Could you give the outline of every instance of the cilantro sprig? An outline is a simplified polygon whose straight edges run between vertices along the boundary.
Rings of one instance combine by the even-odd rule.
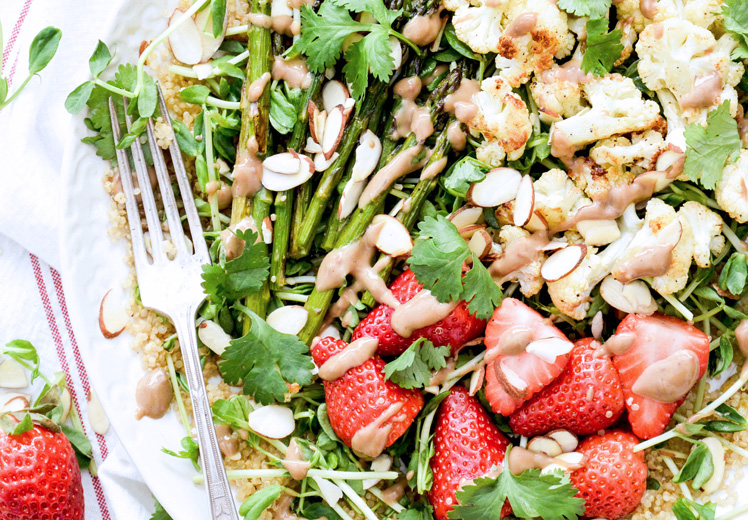
[[[557,6],[568,13],[581,17],[585,16],[592,18],[603,18],[607,16],[612,4],[612,0],[558,0]]]
[[[213,302],[220,302],[225,299],[234,300],[256,292],[261,288],[269,273],[269,261],[266,248],[263,243],[257,242],[258,234],[250,229],[245,231],[237,230],[236,237],[245,242],[242,253],[238,258],[211,265],[207,264],[203,266],[202,286]]]
[[[586,73],[591,73],[598,77],[603,76],[612,70],[614,64],[620,57],[624,47],[621,43],[622,33],[619,28],[608,33],[608,27],[609,21],[605,18],[589,19],[586,25],[587,37],[587,46],[585,50],[581,64],[582,70]]]
[[[725,0],[722,8],[725,30],[738,42],[738,46],[733,52],[731,57],[735,60],[742,59],[748,59],[748,4],[743,0]]]
[[[707,189],[713,189],[721,178],[723,170],[727,162],[736,160],[740,152],[741,142],[736,121],[730,115],[730,101],[726,101],[708,114],[706,128],[697,123],[691,124],[685,130],[685,136],[687,148],[684,172],[692,182],[698,182]]]
[[[388,81],[394,72],[394,59],[391,55],[392,49],[389,39],[392,35],[407,44],[420,56],[421,50],[403,35],[392,28],[393,22],[402,15],[402,9],[394,10],[387,9],[382,0],[324,0],[317,13],[308,5],[301,7],[301,35],[291,50],[291,54],[303,53],[307,58],[307,65],[312,72],[319,73],[329,67],[333,67],[343,54],[343,44],[347,37],[355,33],[366,34],[363,38],[353,43],[345,52],[344,56],[346,63],[343,68],[346,79],[351,86],[353,96],[359,100],[366,91],[369,74],[381,81]],[[378,23],[364,23],[354,20],[351,16],[350,11],[357,13],[367,12],[373,16]]]
[[[468,310],[480,319],[487,319],[501,302],[502,296],[501,290],[493,281],[487,269],[470,249],[454,225],[444,216],[438,215],[434,217],[426,217],[418,226],[419,234],[408,262],[418,281],[441,302],[464,300],[469,303]],[[472,258],[472,268],[463,277],[463,265],[468,259]]]
[[[475,480],[473,485],[466,486],[455,494],[459,504],[449,514],[449,519],[480,520],[487,518],[496,518],[508,499],[515,517],[525,519],[541,518],[545,520],[577,520],[584,512],[584,499],[576,497],[578,490],[571,485],[568,476],[557,473],[541,474],[540,470],[528,470],[516,477],[506,465],[497,478],[480,478]]]
[[[424,338],[418,338],[407,350],[394,360],[385,365],[385,379],[390,380],[405,389],[422,388],[428,385],[434,371],[446,367],[446,359],[450,354],[451,350],[449,346],[436,347],[428,340]]]

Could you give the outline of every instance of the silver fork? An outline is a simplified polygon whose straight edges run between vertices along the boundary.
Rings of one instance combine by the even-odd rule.
[[[136,271],[141,299],[144,306],[164,314],[172,320],[179,338],[195,419],[202,465],[208,492],[212,520],[238,520],[236,506],[229,486],[216,436],[199,357],[195,325],[196,311],[205,298],[201,283],[201,266],[209,261],[209,255],[193,196],[176,139],[171,139],[170,152],[190,232],[194,253],[190,247],[184,232],[163,154],[155,139],[153,122],[150,118],[147,123],[147,135],[159,186],[171,240],[177,251],[173,259],[169,259],[164,249],[164,236],[141,144],[137,138],[130,148],[140,190],[142,203],[151,240],[151,262],[149,261],[127,151],[117,149],[117,155],[131,236]],[[109,105],[114,141],[119,142],[121,138],[114,102],[110,98]],[[159,88],[159,102],[162,116],[175,135],[163,96]],[[132,118],[126,115],[126,126],[129,133],[132,123]],[[128,99],[124,99],[125,113]]]

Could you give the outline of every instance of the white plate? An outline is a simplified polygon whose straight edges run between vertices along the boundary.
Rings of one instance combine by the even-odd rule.
[[[107,234],[110,200],[102,185],[102,178],[108,165],[97,156],[92,146],[81,143],[81,138],[89,134],[80,115],[73,118],[63,162],[63,213],[61,231],[61,254],[63,278],[77,339],[97,393],[120,440],[156,498],[176,520],[203,520],[210,517],[204,489],[193,484],[194,469],[189,461],[173,458],[161,452],[162,446],[179,452],[184,429],[174,412],[157,421],[146,418],[136,421],[135,385],[143,374],[139,355],[130,348],[132,338],[124,334],[113,340],[104,339],[98,327],[98,307],[103,296],[110,288],[120,286],[127,276],[124,243],[113,245]],[[176,5],[176,0],[128,0],[116,2],[119,6],[102,38],[116,52],[113,67],[123,62],[135,63],[141,41],[158,35],[165,29],[168,12],[167,5]],[[81,56],[80,67],[87,67],[87,57]]]

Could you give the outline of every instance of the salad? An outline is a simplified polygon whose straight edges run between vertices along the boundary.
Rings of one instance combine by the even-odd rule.
[[[207,299],[196,322],[208,391],[229,477],[236,485],[245,518],[487,519],[661,518],[727,520],[748,514],[732,489],[748,456],[744,358],[748,353],[748,226],[748,127],[743,109],[748,98],[748,4],[737,0],[369,0],[182,1],[163,34],[143,43],[138,62],[111,67],[112,51],[101,41],[89,61],[93,78],[72,91],[65,105],[74,114],[87,107],[88,144],[113,165],[104,182],[113,199],[113,235],[126,236],[125,211],[114,151],[143,140],[146,118],[156,118],[156,139],[163,148],[176,138],[187,162],[213,261],[202,272]],[[174,406],[186,426],[181,448],[163,447],[167,454],[193,461],[198,483],[202,482],[178,343],[168,321],[141,307],[132,277],[133,298],[124,320],[102,317],[102,331],[110,338],[128,328],[147,371],[137,386],[138,417],[159,418]],[[121,107],[125,96],[135,122],[119,144],[113,141],[108,109],[110,97]],[[156,107],[160,87],[175,121],[173,134]]]

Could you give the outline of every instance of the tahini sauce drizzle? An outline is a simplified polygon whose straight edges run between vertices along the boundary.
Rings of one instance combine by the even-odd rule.
[[[412,299],[405,303],[398,306],[394,311],[391,317],[391,325],[394,331],[399,335],[405,338],[411,337],[414,331],[437,323],[447,317],[457,306],[459,302],[440,303],[428,289],[423,289],[416,294]]]
[[[136,387],[136,398],[137,408],[135,417],[139,420],[145,416],[157,419],[162,417],[168,410],[172,398],[173,392],[169,377],[163,368],[155,368],[147,372],[139,381]]]
[[[431,44],[438,36],[443,23],[441,16],[442,6],[435,12],[428,15],[416,15],[407,22],[403,29],[402,34],[418,46],[425,46]]]
[[[231,189],[233,197],[251,197],[259,191],[262,186],[262,162],[257,156],[259,146],[256,137],[252,136],[248,141],[246,149],[240,151],[237,157],[233,172],[233,182]]]
[[[257,228],[253,218],[251,216],[247,216],[237,223],[232,225],[222,231],[220,236],[225,251],[226,257],[229,260],[233,259],[241,255],[244,249],[245,241],[241,239],[236,235],[236,231],[245,231],[250,229],[257,233]],[[257,240],[260,241],[260,235],[258,234]]]
[[[434,132],[434,128],[428,108],[417,105],[415,101],[422,89],[422,82],[418,76],[412,76],[399,81],[395,85],[393,89],[394,93],[402,98],[401,106],[395,114],[396,130],[396,137],[404,137],[413,132],[419,142],[423,142]]]
[[[225,458],[230,459],[235,458],[240,450],[238,441],[232,434],[231,426],[218,424],[215,427],[219,448]]]
[[[361,195],[359,199],[358,207],[363,208],[378,196],[386,191],[393,182],[403,176],[422,168],[427,160],[425,157],[419,160],[418,158],[423,151],[423,145],[418,144],[399,153],[384,167],[374,174]]]
[[[499,283],[503,283],[515,272],[525,266],[535,261],[542,254],[543,248],[549,243],[548,233],[545,231],[538,231],[528,237],[517,240],[509,245],[502,255],[489,266],[489,272],[493,278],[498,279]]]
[[[272,67],[272,80],[284,80],[290,88],[308,89],[311,84],[312,80],[312,75],[309,71],[304,59],[297,58],[286,60],[279,56],[275,56]]]
[[[699,359],[691,350],[680,350],[663,359],[648,366],[639,376],[632,387],[632,392],[640,396],[666,403],[673,403],[684,397],[698,381],[700,369]]]
[[[352,342],[341,351],[330,358],[319,368],[319,377],[326,381],[334,381],[340,378],[349,370],[357,367],[363,364],[373,356],[377,350],[378,342],[377,338],[363,337]]]
[[[629,282],[638,278],[649,277],[655,277],[663,275],[669,270],[672,259],[672,252],[680,240],[681,232],[678,231],[676,240],[670,240],[664,243],[658,243],[650,247],[645,248],[637,253],[620,267],[614,275],[617,280],[623,283]],[[680,230],[680,222],[674,221]]]
[[[254,103],[258,101],[262,95],[265,89],[271,78],[271,74],[269,72],[265,72],[257,79],[252,82],[247,88],[247,98],[250,103]]]
[[[656,0],[641,0],[640,5],[640,9],[644,17],[651,20],[656,16],[657,10]]]
[[[453,113],[460,122],[466,123],[472,120],[478,112],[478,107],[473,100],[474,95],[480,92],[480,85],[477,80],[467,79],[462,79],[460,85],[456,91],[446,97],[444,101],[444,109],[446,112]]]
[[[696,77],[692,91],[681,97],[680,102],[681,108],[685,109],[690,108],[705,108],[710,107],[718,103],[721,98],[723,85],[721,76],[716,70]]]
[[[452,148],[456,151],[461,151],[465,149],[467,141],[467,137],[465,131],[463,130],[459,121],[454,121],[447,127],[447,138]]]
[[[538,18],[536,13],[527,12],[529,13],[524,13],[515,18],[506,28],[503,35],[514,38],[525,36],[533,30],[537,24]]]
[[[311,467],[311,463],[305,460],[301,451],[294,438],[292,439],[289,444],[285,454],[284,460],[281,461],[282,466],[287,470],[293,479],[298,480],[302,480],[306,477],[308,472]]]
[[[400,410],[403,406],[403,402],[398,402],[391,405],[378,417],[373,421],[356,432],[351,441],[351,446],[354,452],[360,457],[373,459],[380,455],[386,447],[388,438],[394,426],[394,420],[390,421]]]

